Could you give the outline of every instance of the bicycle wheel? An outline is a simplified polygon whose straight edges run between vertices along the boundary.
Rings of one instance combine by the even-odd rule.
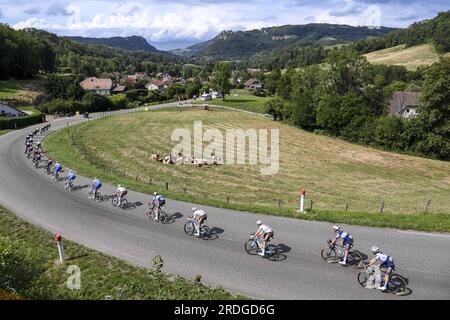
[[[393,294],[400,295],[405,293],[407,289],[407,285],[406,282],[401,276],[397,275],[393,275],[390,279],[388,283],[388,291]]]
[[[192,236],[195,230],[194,224],[190,221],[187,221],[184,226],[184,230],[186,234]]]
[[[147,212],[146,210],[146,215],[148,219],[152,220],[154,218],[153,216],[153,212],[152,208],[148,208]]]
[[[347,264],[354,268],[359,268],[362,266],[363,258],[360,253],[354,251],[350,251],[347,258]]]
[[[252,255],[256,255],[258,253],[258,249],[259,249],[258,245],[256,241],[252,239],[249,239],[245,244],[245,250],[248,254]]]
[[[128,201],[126,198],[123,198],[121,204],[121,208],[123,208],[123,209],[128,207],[129,206],[129,202]]]
[[[113,206],[117,206],[118,202],[118,200],[117,196],[113,196],[112,200],[112,204]]]
[[[162,224],[163,222],[163,224],[166,223],[168,220],[168,214],[167,216],[166,212],[162,211],[161,212],[159,216],[159,218]]]
[[[321,250],[321,255],[322,259],[329,263],[337,263],[339,260],[335,249],[334,248],[326,247]]]
[[[359,271],[357,278],[358,282],[362,287],[366,287],[369,279],[369,273],[366,271],[361,271],[360,273]]]
[[[266,249],[266,257],[271,261],[277,261],[279,258],[279,251],[277,246],[273,245],[268,245]]]
[[[201,234],[200,232],[202,238],[204,239],[208,239],[210,236],[210,228],[207,226],[203,226],[201,230]]]

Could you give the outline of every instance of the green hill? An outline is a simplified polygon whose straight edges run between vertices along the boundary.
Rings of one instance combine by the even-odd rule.
[[[132,36],[130,37],[122,37],[100,38],[76,37],[64,37],[70,40],[86,44],[96,44],[110,46],[110,47],[133,51],[161,52],[153,46],[148,43],[145,38],[138,36]]]

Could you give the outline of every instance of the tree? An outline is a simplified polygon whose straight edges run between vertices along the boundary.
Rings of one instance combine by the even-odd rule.
[[[231,85],[230,81],[231,75],[231,67],[229,63],[225,62],[219,62],[216,66],[214,70],[214,79],[212,84],[213,84],[214,89],[218,91],[222,96],[223,97],[223,101],[225,101],[225,96],[226,94],[230,94]]]

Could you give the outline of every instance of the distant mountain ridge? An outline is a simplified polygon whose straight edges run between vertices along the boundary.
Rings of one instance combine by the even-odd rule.
[[[266,28],[247,31],[223,31],[213,39],[182,49],[170,50],[171,53],[184,57],[202,56],[214,58],[235,59],[248,57],[258,53],[280,49],[299,43],[309,42],[312,44],[329,45],[347,43],[372,37],[380,37],[398,29],[395,28],[384,27],[378,28],[372,28],[359,26],[357,27],[347,25],[327,24],[316,24],[296,25],[289,25]]]
[[[110,46],[110,47],[128,50],[131,51],[136,51],[157,52],[162,53],[158,49],[148,43],[146,39],[140,36],[121,37],[101,38],[94,38],[74,36],[68,36],[67,39],[81,43],[86,44],[94,44]]]

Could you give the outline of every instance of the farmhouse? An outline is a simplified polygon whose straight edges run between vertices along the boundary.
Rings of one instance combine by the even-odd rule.
[[[164,80],[153,80],[146,85],[146,87],[149,91],[154,90],[161,92],[164,92],[167,87],[168,87],[169,83],[168,81]]]
[[[121,82],[128,81],[134,83],[135,83],[142,80],[149,80],[149,77],[144,73],[137,73],[133,75],[128,75],[126,76],[121,79]]]
[[[259,90],[263,88],[263,82],[258,79],[257,79],[253,78],[255,79],[251,79],[247,81],[246,81],[244,85],[245,89],[250,90]]]
[[[418,112],[417,109],[422,105],[420,101],[420,92],[408,92],[398,91],[393,94],[390,102],[389,113],[394,116],[398,116],[404,118],[408,118],[416,116]]]
[[[123,93],[127,90],[126,86],[124,86],[118,85],[120,86],[116,86],[112,91],[112,94],[118,94]]]
[[[84,90],[89,91],[93,93],[109,96],[110,95],[113,88],[113,83],[111,79],[101,79],[94,77],[90,77],[81,82],[81,86]]]

